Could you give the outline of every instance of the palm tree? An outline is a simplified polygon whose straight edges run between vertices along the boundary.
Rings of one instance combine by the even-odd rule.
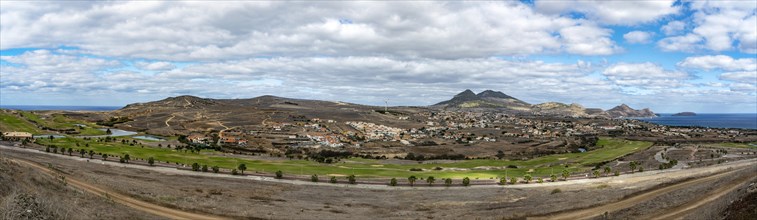
[[[570,171],[569,171],[566,169],[565,168],[562,172],[562,176],[565,181],[567,180],[567,179],[570,175]]]
[[[433,176],[429,176],[426,180],[429,185],[431,185],[435,182],[435,178]]]
[[[241,172],[242,175],[244,172],[247,168],[245,164],[240,164],[239,163],[238,168]]]
[[[91,150],[88,152],[90,159],[93,159],[93,155],[95,154],[93,150]]]
[[[417,177],[413,176],[409,176],[411,177],[408,177],[408,180],[411,186],[413,186],[415,181],[417,180]]]

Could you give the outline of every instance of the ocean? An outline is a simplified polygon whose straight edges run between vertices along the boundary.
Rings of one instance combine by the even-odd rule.
[[[76,111],[107,111],[116,110],[122,108],[121,106],[63,106],[41,105],[0,105],[0,108],[5,109],[23,110],[27,111],[36,110],[55,110]]]
[[[677,126],[697,126],[701,127],[726,128],[757,129],[757,113],[728,114],[716,113],[711,113],[707,114],[703,113],[695,116],[672,116],[672,114],[659,114],[661,117],[649,118],[636,118],[636,119],[662,125]]]

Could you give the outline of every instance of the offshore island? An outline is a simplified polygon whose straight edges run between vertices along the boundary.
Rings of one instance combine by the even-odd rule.
[[[556,102],[532,104],[497,91],[486,90],[479,93],[466,90],[449,99],[430,106],[372,106],[333,101],[308,100],[268,96],[245,99],[214,99],[191,96],[180,96],[152,102],[131,104],[115,111],[26,111],[3,109],[0,114],[3,141],[0,147],[0,189],[23,188],[46,193],[45,199],[28,193],[9,196],[6,211],[11,211],[27,202],[42,205],[78,199],[80,211],[96,218],[106,217],[148,219],[162,218],[195,219],[256,218],[295,219],[324,218],[340,219],[355,216],[396,219],[415,218],[533,218],[537,219],[594,218],[713,218],[753,215],[757,189],[751,182],[757,169],[757,130],[664,126],[633,119],[640,117],[656,117],[650,109],[636,109],[624,104],[606,110]],[[59,210],[38,209],[31,216],[66,218],[67,213]]]

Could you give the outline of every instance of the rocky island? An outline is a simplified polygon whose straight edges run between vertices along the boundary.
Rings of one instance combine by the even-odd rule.
[[[674,114],[671,116],[696,116],[697,114],[693,112],[682,112]]]

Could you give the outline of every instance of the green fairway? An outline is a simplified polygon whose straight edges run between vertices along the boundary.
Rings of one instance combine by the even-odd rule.
[[[754,143],[723,143],[713,144],[713,146],[717,146],[735,148],[742,148],[753,149],[757,149],[757,142],[752,142]]]
[[[79,135],[89,136],[100,135],[105,135],[105,132],[97,129],[99,127],[95,124],[69,118],[68,118],[63,115],[59,114],[54,114],[51,119],[43,119],[38,115],[32,112],[22,111],[21,110],[21,114],[28,120],[36,123],[41,126],[58,130],[74,129],[80,132]],[[85,127],[80,127],[76,125],[85,125]]]
[[[10,131],[14,131],[27,132],[34,134],[41,134],[40,130],[33,124],[15,115],[8,113],[4,112],[0,112],[0,127],[0,131],[6,132]]]
[[[648,142],[630,141],[616,139],[602,138],[597,144],[603,148],[583,153],[570,153],[545,156],[523,161],[489,160],[462,160],[451,163],[429,164],[392,164],[382,160],[355,158],[348,159],[332,164],[326,164],[302,160],[253,160],[230,157],[214,151],[203,151],[199,153],[193,153],[163,148],[155,148],[124,145],[120,141],[108,143],[82,140],[78,138],[64,138],[55,140],[43,139],[37,140],[42,144],[51,144],[68,148],[92,150],[96,152],[119,156],[127,154],[131,157],[145,159],[153,156],[158,163],[177,163],[188,164],[196,163],[233,169],[243,162],[248,168],[248,172],[255,171],[270,173],[280,170],[287,174],[317,175],[348,175],[352,174],[362,177],[398,177],[402,178],[413,175],[421,177],[428,176],[433,176],[437,178],[461,178],[465,177],[485,179],[502,177],[506,174],[520,176],[529,173],[535,176],[547,177],[553,172],[558,175],[566,167],[573,172],[582,172],[592,168],[593,164],[613,160],[626,154],[642,150],[652,145]],[[410,171],[411,168],[421,168],[425,171]],[[513,165],[519,168],[515,168],[501,169],[509,165]],[[437,167],[446,168],[442,170],[433,170]],[[84,146],[88,143],[89,147]]]

